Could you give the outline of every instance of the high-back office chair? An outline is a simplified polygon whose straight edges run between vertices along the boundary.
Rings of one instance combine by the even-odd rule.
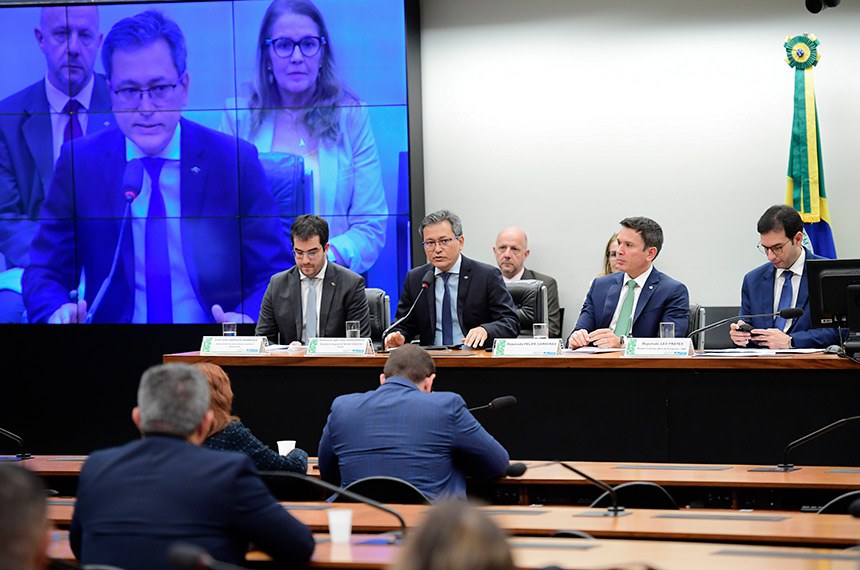
[[[716,349],[735,348],[736,346],[731,340],[729,333],[730,328],[728,323],[724,325],[702,333],[703,337],[703,348],[708,349]],[[705,313],[700,327],[727,318],[737,316],[740,310],[740,306],[704,306]]]
[[[533,323],[547,323],[548,309],[547,290],[542,280],[530,279],[508,282],[507,286],[515,304],[520,322],[520,337],[531,337]]]
[[[820,508],[817,512],[817,514],[849,514],[850,512],[849,507],[856,501],[860,500],[860,490],[847,492],[833,499]]]
[[[656,483],[645,481],[631,481],[614,486],[619,506],[632,508],[678,510],[678,505],[665,488]],[[609,492],[604,492],[591,503],[590,507],[609,507],[611,503]]]
[[[391,324],[390,303],[390,296],[383,289],[375,288],[365,288],[365,292],[369,308],[371,335],[371,340],[376,344],[382,342],[382,333]]]
[[[384,476],[372,476],[357,480],[346,486],[345,489],[382,503],[409,504],[419,504],[428,505],[432,504],[429,498],[416,487],[407,481],[396,477]],[[355,502],[348,497],[337,495],[333,501],[338,502]]]
[[[703,326],[704,326],[705,310],[701,305],[694,303],[690,303],[689,308],[689,318],[687,332],[688,334],[693,331]],[[704,346],[704,333],[698,333],[692,340],[694,349],[702,350]]]

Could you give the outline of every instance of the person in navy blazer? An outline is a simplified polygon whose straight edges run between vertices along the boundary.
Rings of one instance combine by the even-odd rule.
[[[654,268],[652,264],[662,248],[663,234],[661,227],[653,220],[643,217],[632,217],[622,220],[618,236],[617,262],[620,272],[597,278],[593,280],[573,331],[569,336],[568,345],[572,349],[592,344],[602,348],[618,348],[623,346],[627,336],[638,337],[658,337],[660,322],[674,322],[675,336],[683,338],[687,331],[689,315],[689,296],[685,285]],[[622,291],[630,278],[637,282],[633,308],[632,327],[629,332],[615,330],[623,302]]]
[[[777,328],[773,317],[758,317],[751,319],[752,331],[748,332],[737,329],[743,320],[730,324],[730,336],[736,345],[774,349],[797,348],[819,348],[839,343],[839,331],[835,328],[812,329],[809,308],[808,279],[806,268],[806,260],[823,258],[815,255],[803,246],[803,222],[798,212],[791,206],[781,204],[772,206],[762,215],[757,224],[757,230],[760,235],[759,249],[766,254],[769,261],[745,274],[742,284],[742,300],[740,315],[767,314],[777,312],[779,296],[784,284],[783,272],[792,270],[793,300],[791,307],[804,310],[802,315],[785,323],[784,330]]]
[[[146,317],[145,222],[152,185],[139,166],[139,175],[129,181],[125,177],[136,160],[157,156],[166,161],[160,176],[167,214],[172,316],[168,323],[200,323],[225,321],[254,322],[270,276],[289,262],[286,245],[281,239],[276,203],[267,188],[263,168],[252,145],[180,117],[188,96],[189,75],[186,69],[184,37],[178,26],[158,12],[148,11],[115,23],[105,40],[102,54],[118,126],[75,141],[74,149],[64,146],[57,164],[52,184],[41,210],[40,226],[31,248],[31,265],[25,270],[21,286],[30,322],[64,324],[84,321],[98,291],[111,273],[116,248],[121,252],[101,303],[92,313],[93,323],[154,322]]]
[[[93,67],[103,37],[99,30],[99,15],[97,6],[41,7],[39,22],[35,30],[36,41],[45,56],[47,69],[44,78],[0,101],[0,259],[5,258],[7,271],[0,273],[0,323],[21,322],[24,311],[20,285],[21,273],[29,263],[30,245],[38,228],[37,217],[52,177],[56,160],[70,116],[62,112],[70,100],[74,98],[82,107],[77,116],[85,135],[97,132],[114,124],[105,76],[93,73]]]
[[[344,487],[363,477],[385,475],[407,480],[432,500],[455,497],[466,499],[466,476],[479,480],[492,480],[504,476],[509,464],[509,453],[478,422],[468,410],[462,397],[452,392],[431,392],[436,373],[433,360],[423,348],[409,344],[393,349],[386,363],[377,390],[339,396],[334,401],[320,441],[318,453],[321,478]]]
[[[83,565],[107,565],[128,570],[167,570],[173,568],[166,555],[175,542],[186,542],[202,548],[217,561],[241,565],[250,544],[268,554],[280,565],[303,565],[310,559],[315,547],[311,530],[287,512],[271,494],[246,453],[200,448],[215,418],[209,407],[210,394],[208,382],[202,372],[187,364],[170,363],[151,367],[142,374],[132,419],[143,435],[142,439],[121,446],[93,452],[81,468],[69,536],[72,551]]]
[[[449,282],[448,287],[457,291],[452,307],[455,316],[453,344],[461,343],[474,348],[492,344],[495,338],[517,338],[520,327],[515,305],[498,268],[461,256],[464,241],[460,217],[445,209],[427,215],[421,223],[419,229],[429,263],[410,270],[407,274],[396,312],[396,321],[407,314],[427,281],[431,283],[418,302],[409,318],[394,328],[385,338],[385,348],[399,346],[417,337],[423,345],[442,345],[441,324],[437,314],[441,309],[443,279],[437,276],[449,271],[458,278]]]

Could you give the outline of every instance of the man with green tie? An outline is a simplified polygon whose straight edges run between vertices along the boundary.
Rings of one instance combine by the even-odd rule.
[[[652,264],[662,248],[663,233],[659,223],[645,217],[631,217],[621,220],[617,239],[618,249],[616,253],[619,272],[594,279],[574,328],[568,339],[568,346],[573,349],[591,344],[601,348],[623,348],[627,337],[658,337],[659,322],[674,322],[675,337],[685,337],[688,325],[689,299],[686,286],[654,268]]]

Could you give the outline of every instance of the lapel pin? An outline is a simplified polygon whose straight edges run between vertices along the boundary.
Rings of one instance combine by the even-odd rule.
[[[197,174],[198,174],[202,171],[201,170],[198,166],[195,166],[190,169],[192,173]]]

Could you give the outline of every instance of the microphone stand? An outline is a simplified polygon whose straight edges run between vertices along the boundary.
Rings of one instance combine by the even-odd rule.
[[[828,425],[802,437],[788,444],[784,450],[783,455],[783,462],[774,467],[762,467],[749,469],[749,471],[764,472],[789,472],[802,469],[788,462],[788,456],[790,452],[798,447],[823,435],[854,421],[860,420],[860,416],[853,416],[838,420]]]
[[[588,475],[582,471],[562,461],[557,461],[557,463],[568,470],[573,472],[578,475],[607,492],[610,498],[611,504],[606,511],[595,514],[585,513],[575,516],[603,516],[616,517],[625,516],[631,514],[628,510],[627,512],[624,507],[619,505],[616,492],[614,488],[606,483],[598,480]]]
[[[406,521],[400,513],[393,509],[384,505],[377,501],[349,490],[339,487],[320,479],[302,474],[286,471],[260,471],[259,474],[265,477],[286,477],[303,481],[313,486],[317,486],[337,494],[351,499],[359,503],[363,503],[392,515],[399,521],[400,525],[399,538],[405,536],[407,528]],[[393,544],[397,542],[399,536],[394,536]]]
[[[0,428],[0,434],[12,440],[17,442],[20,450],[20,452],[14,456],[20,460],[24,460],[32,458],[32,454],[24,451],[23,439],[19,436],[7,430]]]

